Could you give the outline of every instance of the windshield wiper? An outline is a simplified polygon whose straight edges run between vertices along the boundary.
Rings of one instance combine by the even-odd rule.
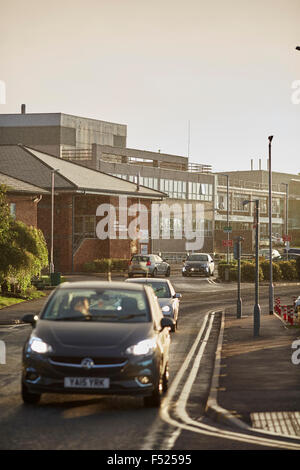
[[[92,318],[92,316],[90,315],[86,316],[82,315],[83,316],[79,316],[63,317],[53,318],[50,320],[61,321],[70,321],[81,320],[79,321],[91,320]]]
[[[141,313],[142,314],[129,314],[125,316],[120,316],[119,315],[118,320],[124,320],[131,319],[137,317],[145,317],[145,314]]]

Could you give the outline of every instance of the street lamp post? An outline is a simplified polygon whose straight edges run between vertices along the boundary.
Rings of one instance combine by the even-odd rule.
[[[229,175],[225,175],[227,179],[227,186],[226,184],[227,190],[227,225],[228,229],[227,234],[227,266],[229,263]]]
[[[274,295],[273,276],[272,253],[272,175],[271,152],[271,145],[273,136],[268,136],[269,142],[269,264],[270,268],[269,283],[269,314],[272,315],[274,306]]]
[[[55,178],[55,173],[59,172],[59,169],[54,170],[53,168],[51,171],[51,237],[50,258],[50,274],[55,272],[54,271],[54,262],[53,255],[54,235],[54,198]]]
[[[253,331],[255,337],[259,336],[261,311],[259,303],[259,200],[250,201],[250,200],[243,201],[243,205],[245,205],[252,202],[255,203],[255,219],[256,225],[255,223],[256,228],[255,241],[255,293],[254,318]]]
[[[285,227],[286,245],[286,254],[287,260],[289,259],[288,248],[289,247],[288,245],[289,243],[287,239],[288,235],[288,204],[289,184],[287,183],[282,183],[285,187],[286,188],[285,205]]]

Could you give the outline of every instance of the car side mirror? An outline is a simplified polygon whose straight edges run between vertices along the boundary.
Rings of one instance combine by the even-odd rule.
[[[175,293],[173,297],[174,298],[182,299],[180,298],[182,298],[182,294],[180,293]]]
[[[173,327],[173,322],[170,318],[166,317],[163,317],[161,320],[161,324],[160,322],[161,327],[161,331],[166,328],[168,328],[172,329]]]
[[[31,324],[34,327],[38,318],[38,316],[34,314],[27,314],[23,316],[21,320],[22,320],[23,323]]]

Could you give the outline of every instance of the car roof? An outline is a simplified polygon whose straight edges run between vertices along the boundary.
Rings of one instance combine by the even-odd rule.
[[[67,289],[72,288],[76,289],[91,288],[103,288],[120,289],[143,290],[143,286],[139,285],[133,285],[125,284],[124,282],[116,281],[77,281],[75,282],[65,282],[59,285],[57,289]]]
[[[200,253],[196,252],[198,253],[191,253],[186,256],[202,255],[211,256],[209,253],[204,253],[200,252],[202,253],[198,252]]]
[[[134,283],[140,283],[138,284],[150,282],[152,283],[159,282],[164,282],[168,283],[170,281],[164,278],[154,278],[156,279],[150,278],[137,278],[135,279],[126,279],[125,282]]]

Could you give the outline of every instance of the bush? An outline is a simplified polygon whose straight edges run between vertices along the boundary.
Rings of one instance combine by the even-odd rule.
[[[225,281],[225,273],[229,268],[229,281],[233,281],[237,280],[237,263],[235,262],[231,262],[228,264],[227,265],[226,261],[220,261],[218,265],[218,277],[223,281]]]
[[[298,275],[296,267],[296,261],[294,260],[291,260],[287,261],[279,261],[278,264],[281,270],[282,275],[282,279],[290,281],[296,280],[298,279]]]
[[[254,282],[255,280],[255,263],[249,261],[245,261],[241,263],[241,280],[244,282]],[[264,278],[263,272],[261,266],[259,266],[259,281],[262,281]]]
[[[283,277],[281,269],[278,263],[272,262],[273,271],[272,269],[273,277],[273,281],[278,281],[282,280]],[[265,280],[269,280],[270,278],[270,265],[268,260],[265,260],[260,263],[261,269],[262,267],[263,275]]]
[[[296,262],[296,268],[298,280],[300,280],[300,257],[297,257]]]

